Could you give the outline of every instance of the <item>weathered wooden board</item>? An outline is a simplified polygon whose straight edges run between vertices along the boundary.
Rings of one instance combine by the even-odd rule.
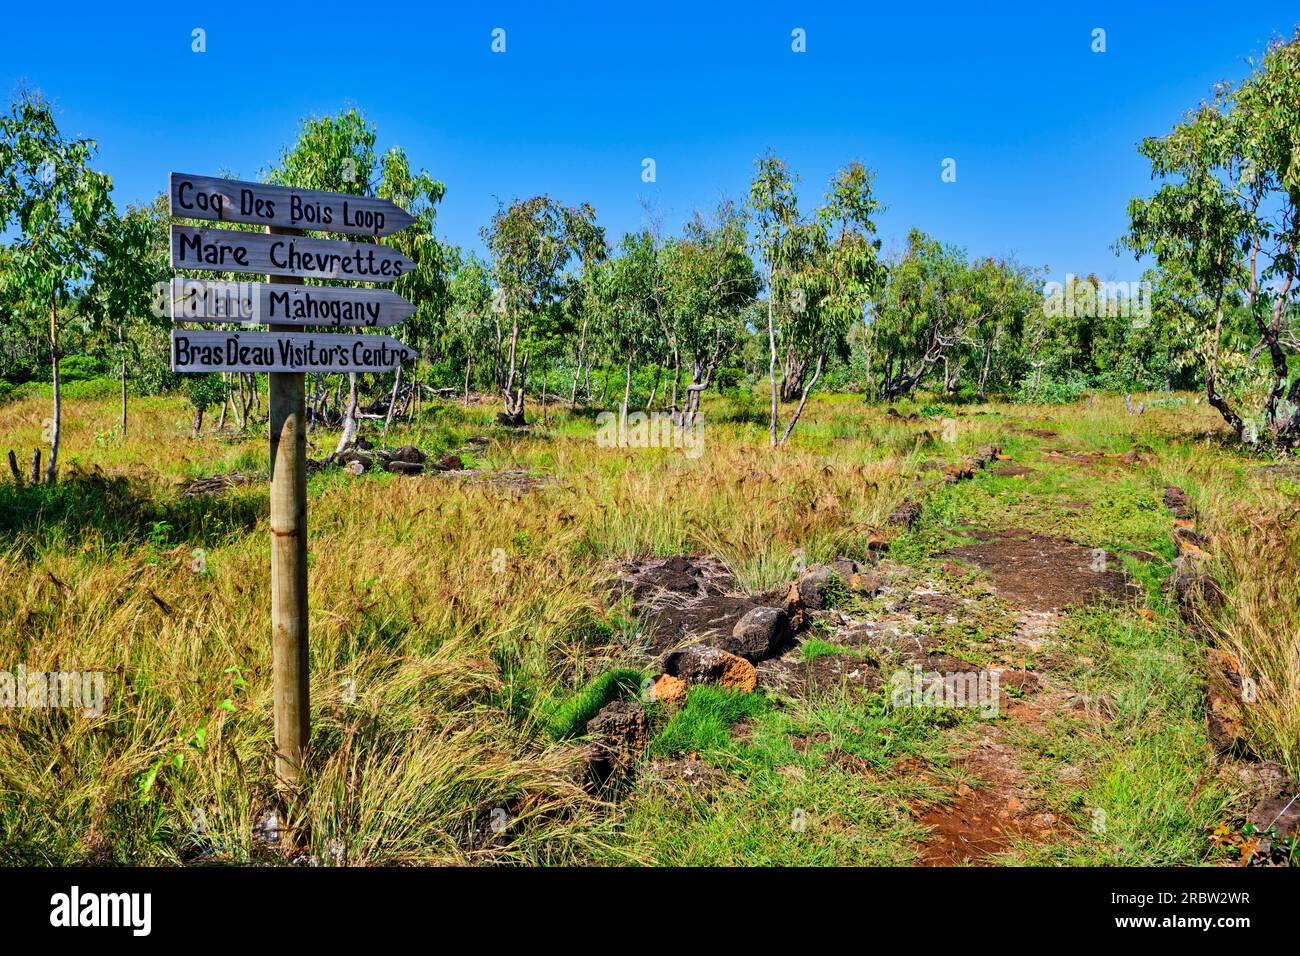
[[[415,218],[389,200],[372,197],[366,197],[172,172],[170,176],[170,213],[178,217],[360,235],[383,236],[406,228],[415,222]]]
[[[173,225],[171,229],[171,263],[172,268],[375,282],[392,282],[414,267],[415,263],[384,245],[304,238],[300,236],[257,233]]]
[[[415,351],[388,336],[380,335],[317,333],[223,331],[173,329],[171,345],[171,369],[177,373],[222,371],[249,372],[323,372],[327,373],[387,371],[416,355]]]
[[[252,282],[200,280],[174,277],[170,285],[170,315],[174,322],[208,322],[313,326],[388,327],[402,322],[416,311],[415,306],[388,290],[286,285]]]

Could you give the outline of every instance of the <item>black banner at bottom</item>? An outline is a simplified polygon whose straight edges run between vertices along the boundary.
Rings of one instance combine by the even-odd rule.
[[[231,934],[230,941],[255,939],[262,934],[291,934],[295,941],[329,944],[433,927],[534,935],[547,927],[607,924],[605,931],[621,935],[637,927],[666,929],[683,920],[695,936],[715,920],[720,933],[735,932],[742,921],[757,929],[775,919],[816,937],[820,928],[840,936],[855,923],[916,931],[917,937],[971,933],[970,939],[1023,938],[1026,932],[1046,932],[1046,939],[1198,934],[1229,946],[1244,934],[1289,935],[1295,925],[1290,903],[1300,886],[1293,869],[952,869],[881,870],[699,869],[455,869],[199,868],[167,869],[0,869],[0,916],[8,934],[94,937],[121,943],[196,942],[195,933]]]

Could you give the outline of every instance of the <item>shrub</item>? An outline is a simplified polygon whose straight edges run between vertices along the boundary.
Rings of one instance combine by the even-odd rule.
[[[1077,401],[1090,387],[1086,378],[1078,373],[1070,373],[1062,378],[1042,374],[1036,385],[1032,375],[1025,377],[1020,383],[1016,397],[1017,402],[1036,404],[1067,404]]]

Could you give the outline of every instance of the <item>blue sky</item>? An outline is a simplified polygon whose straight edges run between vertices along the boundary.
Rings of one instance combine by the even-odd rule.
[[[1164,133],[1220,79],[1238,79],[1272,36],[1293,34],[1300,9],[1293,3],[1011,3],[983,8],[938,2],[901,4],[644,3],[623,5],[457,4],[333,4],[320,0],[310,4],[146,4],[16,4],[7,9],[0,41],[0,85],[7,97],[22,81],[57,101],[64,131],[99,140],[98,167],[113,175],[118,203],[146,200],[165,188],[169,170],[214,174],[224,168],[253,179],[293,137],[300,117],[356,105],[378,126],[380,148],[395,144],[448,185],[438,224],[442,237],[473,247],[498,201],[547,192],[567,202],[590,201],[613,239],[644,223],[647,202],[670,229],[723,196],[743,199],[756,155],[772,147],[801,175],[804,208],[812,208],[837,166],[857,158],[876,171],[885,247],[898,249],[913,224],[976,255],[1013,255],[1026,264],[1117,280],[1137,279],[1139,268],[1110,249],[1124,228],[1127,199],[1150,189],[1148,169],[1134,147],[1144,135]],[[191,52],[191,30],[206,30],[207,53]],[[506,30],[506,53],[491,52],[492,30]],[[642,160],[655,159],[656,183],[642,182]],[[791,51],[793,29],[806,31],[806,53]],[[956,183],[940,180],[945,158],[956,160]],[[1106,30],[1106,52],[1091,52],[1095,28]]]

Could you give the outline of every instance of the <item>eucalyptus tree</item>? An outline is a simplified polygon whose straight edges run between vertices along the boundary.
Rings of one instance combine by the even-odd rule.
[[[771,394],[769,432],[771,446],[777,446],[779,384],[776,373],[779,337],[777,302],[784,290],[783,274],[790,235],[800,224],[797,197],[795,189],[797,179],[774,153],[770,152],[756,161],[756,170],[749,189],[749,202],[755,229],[754,247],[764,266],[767,296],[766,319],[769,354],[769,375]]]
[[[650,230],[644,229],[625,236],[607,263],[596,286],[601,335],[611,357],[624,369],[624,391],[620,409],[620,421],[625,423],[631,396],[633,371],[647,356],[658,355],[667,344],[664,313],[667,290],[658,241]]]
[[[670,337],[673,365],[671,409],[680,413],[682,424],[690,426],[698,415],[701,394],[708,389],[719,367],[736,345],[743,331],[743,313],[756,299],[762,280],[746,250],[745,224],[734,204],[723,202],[711,223],[698,214],[685,228],[683,237],[667,245],[665,259]],[[690,365],[691,378],[678,409],[678,385],[683,354]]]
[[[11,246],[11,260],[3,276],[13,307],[30,314],[42,313],[48,316],[48,346],[53,388],[53,415],[46,430],[51,447],[43,478],[48,483],[56,482],[62,411],[59,367],[61,310],[82,293],[100,260],[105,223],[113,213],[110,177],[89,168],[97,145],[90,139],[64,137],[56,124],[52,105],[37,93],[23,92],[14,100],[8,113],[0,117],[0,231],[16,227],[17,235]]]
[[[967,315],[966,358],[949,362],[949,368],[959,374],[964,367],[969,367],[977,382],[977,394],[982,401],[986,398],[990,380],[996,378],[998,362],[1005,352],[1013,352],[1032,316],[1041,312],[1043,300],[1037,273],[1009,259],[981,259],[969,267],[964,292]],[[945,389],[951,393],[957,391],[957,376],[945,374]]]
[[[458,250],[452,250],[452,268],[448,291],[450,305],[445,333],[464,357],[464,402],[468,404],[475,357],[484,357],[493,361],[496,357],[496,350],[490,347],[494,342],[496,319],[493,307],[490,266],[473,254],[462,256]]]
[[[398,203],[415,217],[415,224],[387,239],[389,244],[417,263],[416,267],[399,279],[393,288],[418,306],[416,314],[408,321],[409,330],[396,330],[397,336],[410,335],[416,343],[435,341],[448,305],[446,285],[447,252],[434,235],[437,205],[445,195],[445,186],[423,170],[413,169],[404,151],[396,146],[380,156],[376,151],[377,128],[353,107],[336,115],[314,116],[303,120],[295,143],[283,150],[277,163],[263,174],[267,182],[355,195],[378,195]],[[355,443],[359,429],[360,407],[357,373],[348,373],[349,390],[341,437],[336,450],[340,452]],[[395,371],[393,393],[395,398],[401,374]],[[362,283],[327,282],[334,285],[366,286]],[[364,237],[351,237],[353,241],[364,241]]]
[[[805,220],[799,215],[792,179],[782,163],[770,155],[759,161],[759,170],[751,186],[751,203],[758,229],[758,246],[768,270],[768,306],[769,372],[771,376],[770,441],[773,446],[786,444],[823,372],[830,354],[846,354],[848,331],[862,319],[866,306],[882,286],[887,272],[881,262],[874,218],[881,207],[873,192],[872,174],[859,162],[851,162],[836,172],[815,215]],[[800,400],[778,439],[779,397],[776,369],[779,348],[785,350],[787,394]]]
[[[1300,444],[1300,373],[1292,374],[1293,359],[1300,347],[1293,328],[1300,240],[1300,31],[1290,40],[1271,44],[1250,75],[1238,84],[1219,83],[1209,98],[1164,136],[1146,138],[1139,147],[1160,187],[1148,198],[1134,198],[1129,205],[1130,226],[1120,244],[1138,255],[1150,255],[1172,279],[1165,287],[1181,289],[1179,315],[1187,320],[1186,338],[1203,370],[1206,398],[1241,439],[1260,426],[1282,445]],[[1251,324],[1256,347],[1244,351],[1229,340],[1233,308],[1240,302]]]
[[[435,231],[437,206],[445,196],[446,186],[422,169],[413,171],[404,149],[394,146],[382,156],[376,195],[392,201],[412,215],[415,222],[407,228],[387,237],[387,243],[414,262],[415,266],[396,280],[393,290],[416,306],[416,311],[400,327],[388,330],[389,334],[412,345],[420,355],[438,343],[444,334],[450,302],[448,277],[455,262],[454,251],[436,237]],[[396,409],[403,368],[399,363],[393,371],[393,384],[385,420],[385,430]],[[412,385],[418,387],[418,359]]]
[[[377,168],[375,127],[357,109],[349,109],[335,116],[314,116],[302,120],[297,138],[292,145],[283,149],[277,163],[263,174],[267,182],[299,188],[362,195],[368,192]],[[355,443],[359,430],[359,398],[357,373],[348,373],[348,395],[343,418],[343,427],[335,453],[341,452]],[[318,375],[315,382],[318,392],[323,383],[323,376]],[[313,409],[317,402],[308,400]],[[340,283],[355,286],[359,283]]]
[[[867,305],[884,283],[886,270],[879,256],[880,246],[874,218],[881,207],[873,192],[872,175],[861,163],[852,162],[837,171],[813,220],[797,228],[791,283],[794,299],[800,305],[788,327],[788,347],[805,369],[811,365],[812,374],[802,382],[798,404],[778,443],[787,442],[832,353],[847,355],[847,334],[861,321]]]
[[[942,244],[914,227],[909,233],[905,251],[890,267],[888,281],[878,290],[874,309],[873,348],[879,354],[881,382],[879,395],[887,400],[906,395],[914,389],[951,349],[957,349],[979,317],[964,305],[964,297],[970,288],[965,257],[959,250]]]
[[[157,290],[169,274],[167,246],[159,241],[157,224],[150,207],[129,207],[123,216],[110,211],[102,226],[100,246],[103,254],[95,268],[88,298],[89,307],[96,311],[100,325],[107,331],[110,325],[118,353],[120,388],[119,434],[124,438],[127,431],[127,387],[129,346],[137,342],[136,328],[142,329],[147,339],[165,339],[170,323],[166,310],[158,307]]]
[[[504,405],[498,419],[504,424],[515,426],[524,424],[525,386],[529,361],[535,347],[534,334],[544,332],[542,317],[556,304],[566,285],[566,270],[571,263],[585,264],[599,260],[605,253],[604,231],[596,224],[594,209],[588,204],[568,207],[548,196],[537,196],[500,207],[482,234],[491,254],[497,293],[494,307],[498,310],[507,333],[503,338],[498,384]]]

